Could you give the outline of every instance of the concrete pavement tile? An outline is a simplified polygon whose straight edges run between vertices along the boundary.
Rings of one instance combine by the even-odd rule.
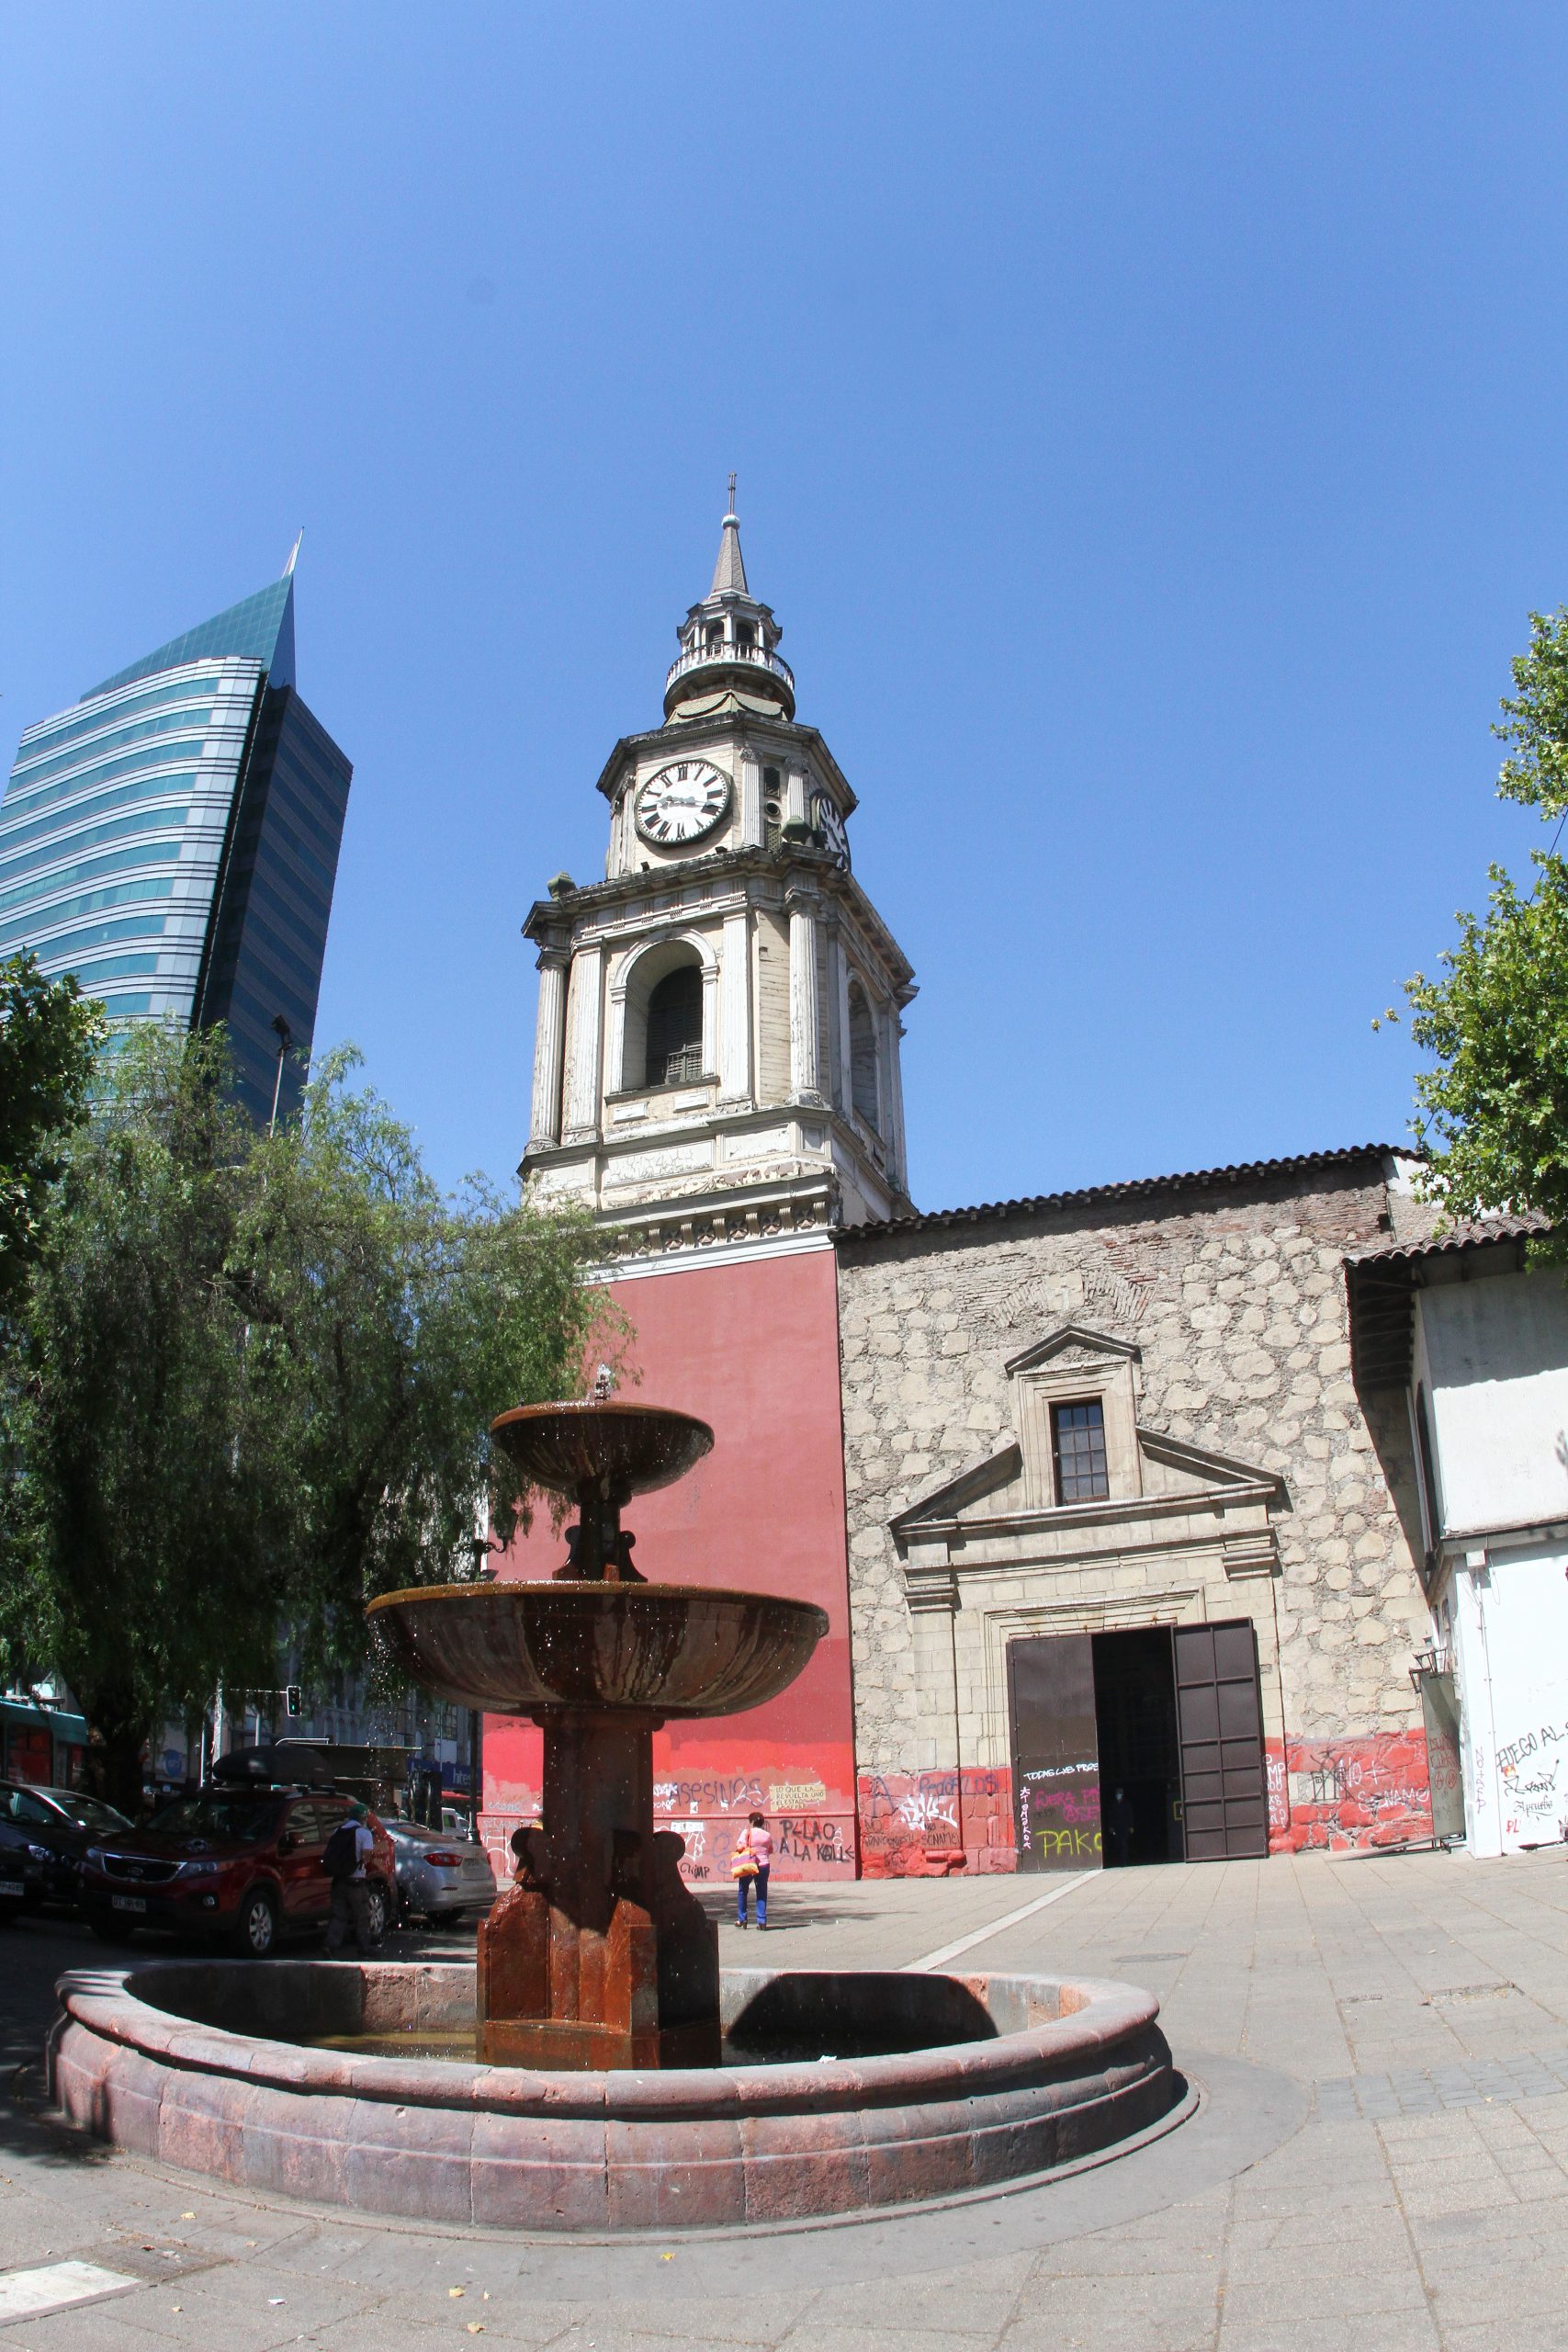
[[[1273,2319],[1248,2310],[1232,2310],[1228,2298],[1217,2341],[1217,2352],[1347,2352],[1348,2346],[1364,2346],[1371,2352],[1448,2352],[1448,2347],[1426,2307],[1398,2312],[1373,2310],[1328,2317]],[[1495,2337],[1490,2352],[1499,2352]]]
[[[354,2317],[372,2307],[375,2298],[361,2290],[346,2290],[335,2281],[302,2278],[274,2268],[245,2265],[214,2268],[164,2283],[125,2299],[125,2315],[139,2325],[149,2326],[174,2343],[208,2346],[220,2341],[226,2352],[269,2352],[269,2346],[294,2342],[299,2335]]]
[[[778,2341],[778,2352],[899,2352],[900,2346],[918,2346],[918,2352],[933,2352],[951,2338],[941,2328],[931,2330],[910,2323],[901,2312],[888,2315],[882,2326],[819,2324],[812,2317]],[[637,2352],[633,2345],[615,2338],[612,2352]],[[562,2346],[561,2352],[580,2352],[576,2344]],[[997,2337],[969,2340],[995,2346]],[[668,2352],[668,2339],[660,2346],[659,2352]],[[609,2352],[609,2347],[601,2345],[598,2352]]]
[[[571,2313],[575,2325],[585,2325],[599,2308],[613,2312],[615,2329],[631,2337],[647,2336],[668,2347],[673,2342],[712,2346],[731,2342],[773,2346],[818,2314],[820,2290],[807,2288],[790,2295],[677,2297],[623,2301],[599,2307],[589,2295]],[[934,2324],[919,2315],[925,2301],[911,2280],[899,2290],[900,2308],[910,2304],[916,2325],[927,2328]],[[885,2280],[876,2287],[881,2307],[873,2316],[886,2321],[889,2287]],[[494,2300],[480,2314],[488,2320]]]
[[[1568,2346],[1568,2317],[1513,2319],[1510,2315],[1506,2334],[1507,2352],[1564,2352]],[[1444,2352],[1498,2352],[1498,2331],[1495,2314],[1491,2321],[1457,2328],[1445,2324],[1443,2338]]]
[[[1113,2335],[1118,2328],[1142,2328],[1145,2344],[1164,2344],[1169,2335],[1201,2336],[1206,2328],[1212,2336],[1218,2311],[1219,2283],[1217,2272],[1203,2280],[1189,2280],[1156,2274],[1141,2280],[1122,2277],[1097,2281],[1089,2276],[1060,2280],[1045,2294],[1032,2290],[1021,2299],[1016,2313],[998,2339],[1011,2352],[1024,2352],[1053,2340],[1052,2331],[1070,2332],[1074,2325],[1103,2329]]]
[[[1375,2314],[1407,2312],[1426,2309],[1426,2296],[1413,2263],[1408,2260],[1397,2270],[1383,2263],[1366,2270],[1345,2268],[1337,2261],[1307,2268],[1281,2264],[1267,2278],[1227,2277],[1224,2309],[1227,2324],[1248,2315],[1261,2326],[1288,2322],[1322,2320],[1336,2315],[1347,2320]]]
[[[1147,2244],[1130,2242],[1120,2230],[1097,2233],[1080,2239],[1059,2242],[1039,2257],[1032,2287],[1045,2280],[1156,2276],[1201,2281],[1214,2275],[1220,2256],[1212,2245],[1173,2243],[1168,2247],[1150,2247]]]
[[[48,2318],[19,2323],[6,2330],[0,2341],[10,2351],[26,2352],[151,2352],[174,2341],[161,2331],[133,2323],[105,2304],[66,2310]]]
[[[479,2344],[467,2334],[466,2303],[454,2304],[451,2313],[434,2321],[409,2317],[393,2298],[344,2323],[330,2322],[310,2330],[303,2341],[338,2352],[455,2352],[455,2347]],[[548,2306],[497,2313],[493,2304],[480,2304],[480,2321],[486,2342],[501,2346],[528,2346],[531,2352],[543,2352],[582,2324],[584,2306]],[[604,2341],[608,2346],[615,2343],[606,2306]],[[668,2352],[670,2338],[664,2338],[664,2352]]]
[[[1021,2302],[1030,2300],[1033,2288],[987,2292],[979,2267],[967,2285],[933,2290],[923,2275],[910,2274],[894,2290],[886,2278],[820,2289],[811,2308],[808,2324],[815,2329],[834,2325],[874,2327],[888,2321],[891,2290],[896,2293],[898,2311],[919,2331],[945,2333],[953,2343],[974,2341],[993,2344]]]
[[[579,2316],[566,2331],[549,2339],[550,2352],[670,2352],[672,2340],[669,2335],[653,2336],[623,2329],[615,2306],[607,2304],[591,2316]],[[437,2352],[437,2347],[453,2352],[457,2345],[471,2352],[477,2342],[459,2328],[453,2334],[427,2331],[419,2338],[418,2352]],[[739,2332],[705,2340],[710,2352],[756,2352],[759,2337]],[[896,2341],[892,2333],[877,2336],[878,2352],[890,2352]],[[323,2335],[322,2344],[336,2352],[337,2338]],[[739,2331],[746,2324],[738,2312],[735,2324]],[[408,2352],[416,2352],[412,2342]]]

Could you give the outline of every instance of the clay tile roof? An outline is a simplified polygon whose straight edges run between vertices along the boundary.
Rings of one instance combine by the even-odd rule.
[[[1396,1148],[1376,1143],[1119,1182],[840,1227],[835,1238],[840,1246],[873,1246],[886,1238],[1027,1216],[1046,1216],[1100,1204],[1110,1206],[1190,1191],[1220,1191],[1321,1171],[1371,1159],[1382,1164],[1395,1155]]]
[[[1517,1215],[1479,1218],[1427,1237],[1394,1239],[1346,1254],[1353,1375],[1359,1391],[1401,1387],[1410,1380],[1413,1362],[1414,1295],[1423,1262],[1512,1242],[1519,1246],[1551,1230],[1548,1217],[1527,1210]]]
[[[1526,1211],[1514,1215],[1501,1215],[1467,1221],[1424,1238],[1395,1239],[1348,1254],[1347,1263],[1354,1267],[1383,1265],[1393,1268],[1430,1257],[1456,1254],[1498,1243],[1540,1238],[1551,1230],[1551,1221],[1540,1212]]]

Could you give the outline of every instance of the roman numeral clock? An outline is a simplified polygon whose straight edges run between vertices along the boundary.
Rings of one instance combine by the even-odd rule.
[[[646,779],[636,795],[635,821],[637,832],[648,842],[660,845],[696,842],[716,829],[728,815],[734,792],[730,777],[707,761],[694,760],[671,763]]]

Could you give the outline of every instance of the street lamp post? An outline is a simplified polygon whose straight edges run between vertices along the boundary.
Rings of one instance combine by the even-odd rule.
[[[278,1112],[285,1059],[292,1045],[292,1032],[289,1024],[281,1013],[275,1016],[271,1025],[279,1038],[274,1092],[268,1128],[269,1138],[275,1134]]]

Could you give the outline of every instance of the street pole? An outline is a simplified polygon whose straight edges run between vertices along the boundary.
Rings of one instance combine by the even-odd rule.
[[[290,1027],[285,1017],[278,1013],[274,1019],[271,1025],[279,1037],[274,1093],[268,1125],[269,1139],[275,1133],[279,1105],[282,1078],[286,1056],[292,1046],[292,1035]]]

